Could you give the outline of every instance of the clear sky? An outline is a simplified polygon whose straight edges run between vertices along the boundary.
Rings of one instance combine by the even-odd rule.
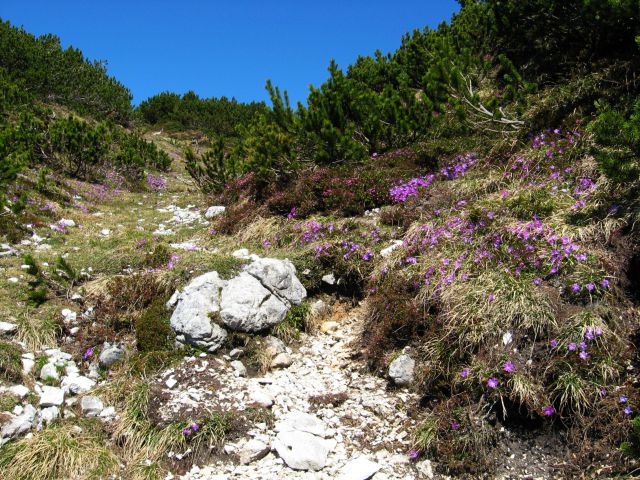
[[[267,98],[264,86],[267,79],[289,92],[293,103],[306,98],[309,84],[318,85],[326,78],[329,61],[333,57],[343,69],[360,55],[371,55],[377,48],[385,53],[398,48],[403,33],[428,25],[432,27],[449,18],[460,7],[455,0],[326,0],[321,2],[302,0],[175,0],[0,0],[0,17],[34,34],[53,33],[60,37],[64,46],[72,45],[81,49],[89,58],[107,60],[109,72],[130,88],[136,104],[151,95],[167,90],[182,93],[192,89],[202,97],[234,97],[241,101],[262,100]]]

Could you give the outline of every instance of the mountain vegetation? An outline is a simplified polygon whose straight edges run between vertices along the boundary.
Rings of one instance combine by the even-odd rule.
[[[326,81],[310,90],[305,104],[291,105],[287,92],[267,81],[268,104],[163,92],[132,107],[130,91],[107,73],[105,63],[88,60],[77,48],[63,48],[55,35],[36,37],[5,22],[0,23],[0,193],[0,235],[10,254],[0,257],[3,270],[31,275],[23,291],[7,290],[0,312],[23,317],[17,331],[21,348],[40,348],[67,337],[79,364],[89,365],[99,342],[117,339],[131,346],[121,366],[102,372],[100,393],[123,412],[115,428],[87,427],[87,450],[100,449],[90,465],[98,477],[123,466],[127,478],[161,478],[168,451],[195,444],[194,437],[217,453],[224,437],[242,429],[214,411],[201,421],[185,417],[167,425],[152,415],[151,377],[198,350],[177,351],[166,307],[170,295],[198,274],[214,271],[231,279],[249,257],[230,253],[241,246],[263,256],[291,259],[309,295],[330,295],[341,308],[356,310],[362,324],[353,361],[363,361],[369,373],[388,379],[390,363],[407,354],[415,361],[415,375],[407,388],[420,399],[406,408],[412,423],[410,460],[437,459],[438,473],[474,478],[491,473],[514,437],[552,448],[553,476],[630,476],[638,466],[639,427],[640,177],[640,0],[460,0],[460,11],[440,26],[406,33],[396,51],[363,56],[344,68],[331,61]],[[295,345],[302,332],[315,333],[307,302],[291,310],[283,323],[254,335],[232,334],[222,350],[245,349],[251,371],[266,373],[271,358],[258,345],[270,333]],[[33,444],[62,442],[75,435],[67,423],[60,423],[0,450],[0,465],[20,473]],[[68,324],[50,320],[53,309],[73,307],[72,292],[80,287],[93,308],[72,337]],[[0,360],[0,374],[16,381],[21,375],[16,346],[6,342],[7,361]],[[46,229],[58,258],[46,249],[15,256]],[[68,470],[55,461],[38,479],[79,475],[81,460]],[[206,216],[171,204],[179,198],[204,206],[225,206]],[[74,233],[63,215],[82,217],[94,239]],[[171,212],[174,231],[158,221],[157,214]],[[107,436],[123,451],[114,459]]]

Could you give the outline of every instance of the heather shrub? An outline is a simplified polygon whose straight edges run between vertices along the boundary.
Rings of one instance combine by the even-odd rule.
[[[173,338],[174,334],[169,324],[169,314],[165,307],[166,298],[161,297],[154,300],[142,313],[135,321],[135,328],[137,347],[140,352],[151,352],[167,350],[171,350],[173,345]]]
[[[115,329],[131,328],[134,321],[143,311],[150,307],[157,298],[164,298],[169,292],[169,286],[152,273],[144,273],[130,276],[115,276],[107,282],[104,291],[95,295],[99,301],[96,311],[96,317],[101,318],[104,323],[111,326]]]

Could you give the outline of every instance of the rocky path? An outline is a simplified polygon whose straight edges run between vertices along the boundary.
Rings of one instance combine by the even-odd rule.
[[[355,308],[339,322],[325,321],[322,333],[304,337],[298,350],[277,352],[284,347],[273,341],[273,356],[289,357],[290,366],[273,370],[262,377],[248,378],[237,375],[238,363],[227,356],[225,370],[215,379],[211,378],[210,360],[203,356],[186,363],[181,367],[164,373],[162,392],[164,407],[173,417],[189,403],[184,397],[191,398],[198,408],[226,405],[228,409],[242,409],[254,404],[271,407],[275,422],[273,427],[258,423],[247,432],[247,436],[224,446],[225,455],[214,464],[194,466],[182,479],[327,479],[414,479],[431,477],[431,466],[428,460],[412,464],[409,458],[411,429],[414,425],[407,412],[418,401],[414,394],[401,390],[389,391],[385,380],[367,374],[353,343],[360,327],[359,312]],[[192,374],[201,370],[202,376]]]

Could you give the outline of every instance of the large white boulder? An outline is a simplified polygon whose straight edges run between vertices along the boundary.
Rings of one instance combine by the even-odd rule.
[[[289,307],[280,298],[273,294],[255,277],[246,272],[241,272],[238,276],[230,280],[222,290],[220,306],[220,317],[225,326],[232,330],[246,332],[256,332],[278,324],[284,319]]]
[[[227,335],[226,331],[215,322],[215,317],[220,311],[220,292],[227,283],[219,277],[216,271],[207,273],[196,278],[178,295],[176,306],[170,321],[171,326],[176,333],[176,337],[178,341],[206,349],[211,352],[217,350],[223,343]]]
[[[223,326],[235,331],[256,332],[272,327],[283,320],[292,304],[299,304],[306,296],[306,291],[298,279],[294,265],[288,260],[261,258],[251,254],[252,261],[242,272],[228,282],[220,278],[217,272],[210,272],[193,279],[181,293],[177,292],[167,304],[167,308],[176,307],[172,315],[170,323],[179,342],[194,345],[212,352],[221,346],[227,335]]]
[[[293,304],[300,304],[302,300],[306,297],[306,290],[297,277],[295,266],[287,259],[283,260],[271,258],[259,258],[245,267],[245,271],[259,280],[263,286],[276,295],[287,300]]]

